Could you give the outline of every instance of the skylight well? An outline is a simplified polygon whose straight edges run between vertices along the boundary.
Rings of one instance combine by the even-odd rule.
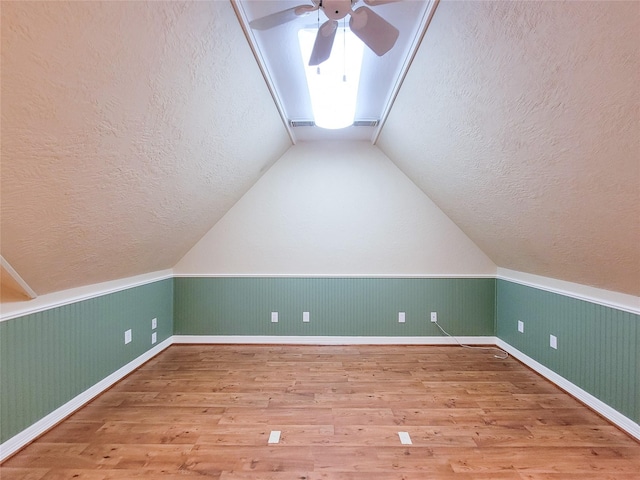
[[[311,56],[315,39],[317,34],[317,29],[300,29],[298,35],[302,61],[304,67],[316,126],[327,129],[341,129],[353,125],[355,117],[358,90],[363,54],[363,43],[347,28],[338,28],[330,58],[318,66],[308,66],[308,60]]]

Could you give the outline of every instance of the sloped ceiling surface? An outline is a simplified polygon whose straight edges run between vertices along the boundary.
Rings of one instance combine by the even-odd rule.
[[[498,266],[635,295],[640,295],[640,91],[637,80],[640,69],[640,2],[480,2],[442,1],[437,10],[383,130],[378,145]]]
[[[229,2],[2,2],[2,140],[1,189],[2,254],[38,294],[154,271],[172,267],[291,145],[289,139]]]

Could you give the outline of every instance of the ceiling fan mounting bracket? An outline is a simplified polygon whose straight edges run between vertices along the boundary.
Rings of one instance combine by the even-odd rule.
[[[352,12],[352,5],[358,0],[320,0],[319,7],[325,14],[330,20],[338,20],[342,19]]]

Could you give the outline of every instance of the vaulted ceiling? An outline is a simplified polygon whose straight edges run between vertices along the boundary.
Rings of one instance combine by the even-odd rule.
[[[455,2],[441,2],[378,141],[378,146],[500,267],[640,295],[640,86],[640,2]]]
[[[230,4],[226,2],[2,2],[2,255],[38,294],[172,267],[291,145],[271,97]]]
[[[39,294],[173,267],[292,144],[229,2],[2,2],[1,138],[1,255]],[[640,294],[640,115],[640,3],[633,2],[511,2],[441,1],[376,145],[499,266],[636,295]]]

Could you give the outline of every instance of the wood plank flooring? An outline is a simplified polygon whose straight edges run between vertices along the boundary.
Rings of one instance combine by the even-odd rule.
[[[543,480],[638,479],[640,470],[640,444],[514,359],[497,360],[491,352],[450,347],[399,346],[220,346],[174,345],[0,466],[1,480],[116,479],[164,479],[205,478],[223,480],[411,480],[440,479]],[[279,444],[267,444],[272,430],[282,431]],[[398,435],[400,431],[409,433],[413,445],[402,445]]]

